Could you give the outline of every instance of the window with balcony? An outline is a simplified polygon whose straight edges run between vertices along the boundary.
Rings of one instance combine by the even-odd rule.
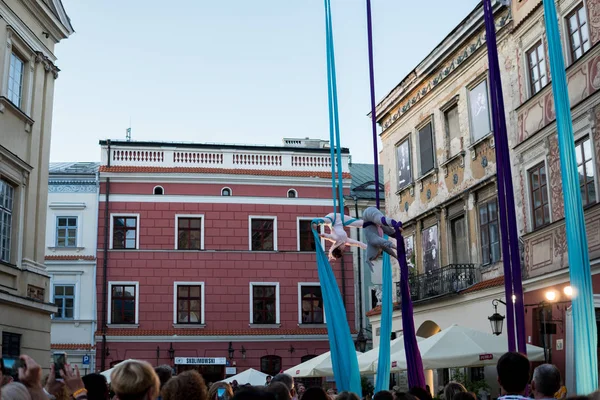
[[[54,285],[54,303],[58,309],[57,313],[54,314],[53,318],[58,319],[73,319],[74,317],[75,285]]]
[[[204,283],[181,283],[175,282],[176,304],[176,324],[203,324],[204,322],[203,312],[204,302]]]
[[[201,216],[185,216],[187,217],[177,216],[177,230],[178,234],[177,239],[177,250],[203,250],[203,221]]]
[[[280,356],[272,355],[262,356],[260,360],[261,366],[261,372],[268,375],[273,376],[277,375],[282,369],[282,360]]]
[[[479,222],[481,239],[482,265],[486,265],[497,262],[499,261],[501,256],[499,232],[498,213],[497,199],[495,198],[479,205]]]
[[[139,218],[136,216],[124,216],[113,216],[112,225],[112,249],[137,249],[138,245],[138,226]]]
[[[546,64],[544,51],[544,47],[541,41],[539,41],[527,52],[528,72],[529,83],[530,89],[530,93],[532,96],[539,92],[548,82],[548,79],[546,71]]]
[[[528,171],[529,178],[530,200],[533,225],[533,229],[537,229],[549,223],[550,223],[550,214],[548,193],[546,169],[543,162]]]
[[[459,121],[458,105],[456,104],[444,112],[444,114],[448,146],[449,156],[453,156],[461,151],[461,135]]]
[[[77,243],[77,232],[78,226],[77,222],[77,217],[57,217],[56,238],[56,247],[76,247]]]
[[[472,141],[472,142],[476,142],[491,133],[492,130],[491,125],[488,93],[487,80],[484,80],[469,90],[469,113]]]
[[[440,268],[440,264],[439,259],[440,256],[438,238],[438,225],[434,225],[422,231],[422,240],[423,260],[425,272],[429,273]]]
[[[0,260],[9,263],[11,260],[11,253],[12,221],[13,217],[14,195],[15,191],[13,186],[10,185],[7,181],[0,179]]]
[[[590,48],[590,44],[588,27],[586,10],[583,3],[582,3],[572,11],[566,18],[568,33],[568,41],[570,54],[570,58],[572,63],[576,61]]]
[[[277,251],[276,225],[276,217],[250,217],[250,250],[255,251]]]
[[[139,296],[138,289],[139,285],[138,282],[109,282],[109,293],[110,297],[109,301],[110,305],[109,319],[108,324],[114,324],[133,325],[138,323],[138,306]]]
[[[316,284],[299,284],[300,293],[300,297],[299,301],[301,314],[299,324],[324,324],[324,314],[323,299],[320,285]]]
[[[596,203],[595,172],[595,167],[592,155],[592,144],[590,138],[587,137],[576,142],[576,161],[577,161],[581,195],[583,207],[584,206]]]
[[[251,305],[251,324],[279,324],[279,285],[276,283],[250,283]]]
[[[435,165],[434,145],[433,136],[433,129],[432,122],[430,122],[418,131],[419,145],[419,155],[420,175],[422,176],[426,174],[430,171],[434,169]]]
[[[413,177],[411,165],[411,153],[410,139],[406,139],[396,147],[397,158],[398,180],[398,190],[400,190],[407,186],[413,182]]]
[[[22,104],[23,92],[24,70],[25,62],[16,54],[13,51],[10,56],[9,71],[8,84],[8,88],[7,92],[8,98],[15,106],[21,108]]]

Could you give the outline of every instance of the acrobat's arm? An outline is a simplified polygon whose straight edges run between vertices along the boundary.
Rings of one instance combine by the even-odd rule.
[[[337,240],[333,235],[325,233],[323,233],[319,234],[320,237],[331,242],[335,243]]]
[[[368,246],[364,243],[353,239],[348,238],[346,242],[347,245],[352,246],[359,247],[363,249],[366,249],[367,247]]]
[[[364,223],[363,219],[359,219],[345,215],[343,217],[343,222],[344,226],[348,226],[358,228],[362,228]]]

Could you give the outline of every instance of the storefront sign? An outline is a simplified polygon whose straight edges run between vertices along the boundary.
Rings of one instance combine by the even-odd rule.
[[[175,357],[175,365],[226,365],[227,361],[225,357],[219,358],[194,357],[193,357]]]
[[[482,354],[478,356],[480,361],[492,360],[493,358],[493,354]]]
[[[236,375],[237,368],[235,367],[226,367],[226,375]]]

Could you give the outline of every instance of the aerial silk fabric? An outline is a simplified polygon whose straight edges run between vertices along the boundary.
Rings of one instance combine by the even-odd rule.
[[[391,340],[393,303],[392,294],[392,274],[391,259],[390,255],[384,252],[383,255],[382,278],[382,308],[380,332],[380,337],[379,354],[375,389],[375,393],[383,391],[389,390],[391,364],[390,363],[390,352]]]
[[[525,323],[524,303],[521,272],[521,260],[519,248],[514,196],[506,122],[498,55],[495,25],[491,0],[483,0],[486,31],[486,41],[488,53],[490,94],[497,168],[498,204],[500,217],[501,243],[503,258],[507,315],[507,334],[509,351],[517,350],[523,354],[527,354]]]
[[[579,184],[579,179],[576,159],[569,97],[557,16],[554,0],[543,0],[545,20],[552,80],[561,168],[567,240],[570,281],[574,294],[572,302],[574,338],[576,390],[578,394],[586,395],[598,389],[597,331],[596,327],[592,284],[584,216]]]
[[[361,381],[355,347],[347,320],[346,313],[336,279],[324,250],[321,245],[321,241],[318,232],[313,228],[313,232],[316,248],[317,264],[320,284],[327,321],[327,326],[333,371],[338,392],[347,391],[355,393],[362,398]],[[315,219],[312,224],[322,223],[321,219]]]

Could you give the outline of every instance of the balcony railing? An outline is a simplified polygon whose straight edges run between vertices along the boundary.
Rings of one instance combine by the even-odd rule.
[[[426,273],[409,277],[409,284],[412,301],[418,301],[449,294],[456,293],[469,287],[479,282],[480,278],[479,272],[474,264],[452,264],[443,268],[430,271]],[[400,299],[400,283],[397,283],[397,291],[398,299]]]

